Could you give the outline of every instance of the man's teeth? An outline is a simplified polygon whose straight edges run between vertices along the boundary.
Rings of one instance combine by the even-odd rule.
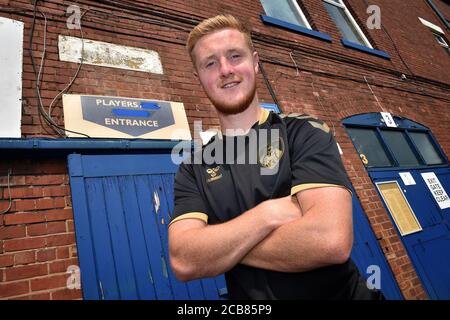
[[[223,86],[223,88],[229,88],[234,86],[238,84],[238,82],[231,82],[233,83],[229,83]]]

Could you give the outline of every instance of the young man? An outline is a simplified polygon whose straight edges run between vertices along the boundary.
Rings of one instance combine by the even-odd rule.
[[[169,248],[172,267],[177,277],[183,281],[225,274],[230,299],[337,299],[370,298],[371,294],[349,257],[352,246],[352,206],[350,186],[335,143],[328,127],[320,121],[308,116],[280,116],[260,108],[256,88],[259,57],[252,44],[249,31],[233,16],[221,15],[205,20],[193,29],[188,38],[187,45],[197,77],[217,112],[223,134],[216,135],[211,141],[226,150],[226,161],[181,165],[175,179],[175,208],[169,230]],[[265,131],[269,132],[269,143],[264,144],[263,136],[257,135],[257,149],[246,139],[243,152],[257,153],[258,162],[237,164],[236,159],[241,155],[242,149],[230,154],[238,138],[250,138],[251,133]],[[269,174],[263,174],[263,169],[269,170]],[[204,157],[207,146],[202,151]]]

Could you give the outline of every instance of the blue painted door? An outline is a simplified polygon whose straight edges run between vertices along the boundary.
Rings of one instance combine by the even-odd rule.
[[[450,299],[450,228],[449,222],[450,208],[445,209],[441,209],[432,195],[420,173],[434,172],[448,194],[450,190],[450,171],[448,167],[446,168],[425,169],[417,170],[407,170],[411,174],[414,180],[415,184],[406,186],[398,174],[405,171],[381,171],[369,173],[375,184],[391,181],[396,181],[417,218],[422,230],[414,233],[402,236],[397,227],[397,231],[403,243],[425,289],[431,299]],[[385,203],[384,203],[388,212],[389,210]],[[395,223],[391,214],[391,220]]]
[[[361,274],[366,280],[370,277],[369,282],[373,284],[371,280],[373,276],[379,276],[380,278],[379,288],[385,297],[390,300],[395,300],[404,299],[391,270],[370,225],[358,200],[354,194],[353,196],[353,219],[354,237],[353,246],[351,254],[352,259],[358,268]]]
[[[182,283],[176,279],[169,265],[167,227],[173,207],[173,181],[177,166],[171,161],[170,154],[110,155],[89,155],[71,154],[68,158],[70,181],[74,214],[75,229],[81,276],[82,288],[84,299],[220,299],[227,295],[226,286],[223,276]]]

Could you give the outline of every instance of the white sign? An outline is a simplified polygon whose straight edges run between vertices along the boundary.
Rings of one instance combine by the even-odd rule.
[[[83,50],[83,63],[88,64],[137,71],[147,72],[159,74],[163,74],[163,70],[161,60],[158,52],[146,49],[119,45],[87,39],[82,39],[74,37],[59,35],[59,40],[58,44],[60,60],[77,63],[81,62],[81,55]]]
[[[107,138],[150,139],[191,140],[191,136],[184,106],[182,103],[177,102],[120,97],[67,94],[63,96],[63,108],[64,112],[65,128],[72,131],[68,133],[68,137],[81,137],[80,133],[84,134],[92,138]]]
[[[416,183],[410,172],[401,172],[399,174],[405,186],[406,185],[415,185]]]
[[[385,124],[389,127],[397,127],[397,126],[391,114],[387,112],[381,112],[381,114],[384,120]]]
[[[438,204],[441,209],[443,209],[450,208],[450,199],[434,172],[431,172],[427,173],[423,173],[421,174],[428,187]]]
[[[17,21],[2,17],[0,17],[0,42],[2,45],[0,51],[0,68],[1,72],[0,83],[0,138],[21,138],[21,132],[22,98],[22,80],[23,34],[24,26],[23,22]]]

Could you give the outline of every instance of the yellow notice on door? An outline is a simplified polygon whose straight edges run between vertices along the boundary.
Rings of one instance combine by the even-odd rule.
[[[385,202],[389,209],[390,213],[394,220],[402,236],[417,232],[423,230],[408,202],[398,184],[396,181],[391,181],[389,182],[381,182],[376,184]]]

